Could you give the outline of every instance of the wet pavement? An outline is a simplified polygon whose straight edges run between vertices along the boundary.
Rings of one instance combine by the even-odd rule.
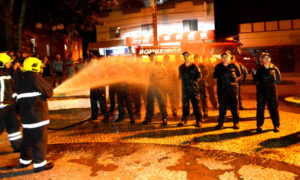
[[[0,178],[27,179],[124,179],[168,179],[172,180],[177,179],[219,179],[223,180],[234,179],[243,179],[247,180],[262,179],[281,179],[290,180],[299,178],[300,174],[300,167],[285,163],[267,159],[235,153],[229,153],[222,151],[204,150],[197,148],[182,146],[124,143],[123,143],[116,142],[114,143],[90,143],[68,144],[53,144],[49,146],[48,161],[55,162],[55,167],[50,171],[45,171],[41,173],[33,174],[32,167],[21,169],[11,169],[18,159],[17,154],[2,154],[1,156],[6,158],[5,162],[6,166],[1,165]]]
[[[51,111],[51,120],[49,134],[49,146],[48,161],[54,162],[55,166],[52,170],[34,174],[31,166],[25,169],[15,169],[14,166],[18,165],[18,153],[12,153],[5,133],[0,134],[0,178],[7,179],[111,179],[173,179],[236,179],[259,180],[264,179],[268,180],[273,179],[283,180],[294,179],[300,179],[300,108],[283,103],[285,97],[299,94],[300,79],[291,78],[287,80],[294,83],[279,84],[280,103],[279,107],[281,120],[280,133],[273,133],[271,118],[266,118],[262,134],[256,132],[255,86],[251,85],[244,86],[242,90],[246,110],[240,111],[240,130],[233,130],[231,117],[227,118],[224,129],[217,131],[212,127],[216,126],[218,111],[209,109],[209,118],[205,120],[202,130],[194,126],[195,120],[192,116],[185,127],[177,127],[180,116],[176,118],[170,117],[168,127],[160,126],[160,115],[155,116],[151,125],[141,125],[145,112],[143,108],[142,119],[137,119],[137,124],[129,125],[129,119],[119,123],[112,122],[116,115],[112,117],[110,123],[101,123],[102,115],[95,121],[82,121],[89,118],[91,109],[78,109],[55,111]],[[266,117],[270,115],[266,112]]]

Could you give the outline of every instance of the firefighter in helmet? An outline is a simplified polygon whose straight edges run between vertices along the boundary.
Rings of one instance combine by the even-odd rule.
[[[34,57],[26,58],[23,64],[23,76],[17,84],[16,90],[17,96],[17,104],[19,108],[21,120],[23,128],[23,141],[21,145],[20,154],[20,168],[27,167],[33,162],[34,172],[40,172],[40,171],[52,169],[54,165],[53,163],[47,163],[46,159],[47,147],[47,126],[49,123],[49,115],[47,103],[47,99],[53,95],[53,90],[52,86],[45,81],[41,76],[42,68],[43,64],[42,61]]]
[[[14,98],[15,85],[13,77],[10,70],[12,67],[12,63],[13,61],[10,56],[9,56],[5,53],[0,53],[0,88],[1,92],[0,99],[0,133],[4,130],[4,126],[6,128],[11,145],[11,146],[14,150],[14,152],[18,152],[20,148],[22,137],[20,130],[20,124],[17,118],[16,108]]]

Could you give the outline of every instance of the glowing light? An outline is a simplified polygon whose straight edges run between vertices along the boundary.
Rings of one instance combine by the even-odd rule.
[[[189,33],[187,37],[189,41],[190,40],[194,40],[195,38],[194,33]]]
[[[165,37],[164,35],[164,40],[166,41],[170,40],[170,36],[166,35]]]
[[[225,39],[228,41],[234,41],[234,38],[233,37],[229,37]]]
[[[208,37],[207,32],[201,32],[200,34],[200,38],[203,39],[208,39]]]

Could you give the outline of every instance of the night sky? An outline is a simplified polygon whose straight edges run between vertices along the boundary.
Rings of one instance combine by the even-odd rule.
[[[278,20],[293,19],[300,18],[300,0],[215,0],[215,9],[216,31],[216,35],[218,39],[228,36],[234,35],[238,35],[238,24],[241,23],[253,22],[266,21]]]

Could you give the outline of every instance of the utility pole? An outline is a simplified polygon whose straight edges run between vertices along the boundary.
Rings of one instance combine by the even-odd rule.
[[[156,4],[156,0],[152,0],[152,21],[153,37],[153,44],[154,46],[158,46],[157,33],[157,11]]]

